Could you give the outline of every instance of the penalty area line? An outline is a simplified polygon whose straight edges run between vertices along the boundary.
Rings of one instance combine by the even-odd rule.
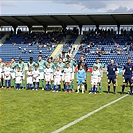
[[[64,130],[72,126],[73,125],[74,125],[79,122],[85,119],[99,111],[117,102],[128,96],[128,95],[129,94],[125,95],[109,103],[104,105],[97,109],[91,112],[90,112],[87,114],[77,119],[72,122],[68,123],[70,124],[64,125],[64,126],[60,128],[55,131],[51,132],[52,133],[59,133]]]

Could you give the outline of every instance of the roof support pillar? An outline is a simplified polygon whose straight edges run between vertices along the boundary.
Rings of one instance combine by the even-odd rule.
[[[27,26],[29,30],[29,35],[31,33],[32,27],[33,26],[29,25]]]
[[[79,29],[80,29],[79,33],[81,36],[82,30],[82,25],[79,25]]]
[[[17,26],[12,26],[14,30],[13,34],[17,34],[16,33]]]
[[[96,29],[99,30],[99,25],[96,25]]]
[[[62,25],[63,30],[62,31],[64,36],[66,36],[66,28],[67,26],[66,25]]]
[[[45,25],[43,25],[44,31],[45,34],[47,30],[47,26]]]
[[[119,36],[120,29],[120,25],[117,25],[118,34]]]

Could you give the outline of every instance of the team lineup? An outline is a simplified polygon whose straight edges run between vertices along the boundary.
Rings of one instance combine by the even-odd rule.
[[[102,73],[103,64],[101,63],[99,58],[97,58],[95,63],[93,65],[90,82],[92,86],[88,86],[86,80],[87,82],[87,64],[83,55],[82,57],[81,55],[79,63],[74,61],[68,55],[64,60],[60,57],[58,62],[56,63],[57,64],[53,63],[51,56],[47,61],[44,61],[41,55],[39,56],[38,57],[38,62],[34,62],[33,58],[31,56],[29,61],[27,64],[28,70],[25,70],[25,65],[20,56],[18,63],[17,61],[16,63],[14,58],[12,58],[10,63],[5,63],[5,65],[2,61],[2,58],[0,58],[0,87],[5,89],[13,87],[17,89],[18,90],[24,89],[26,86],[26,89],[37,90],[40,88],[43,90],[49,91],[52,90],[52,92],[57,92],[61,90],[64,90],[64,92],[75,92],[79,93],[81,88],[81,93],[85,93],[85,91],[89,89],[89,94],[94,93],[92,94],[96,94],[98,91],[101,95],[102,91],[102,83],[103,71]],[[132,96],[132,83],[133,79],[132,75],[133,71],[133,65],[131,62],[131,58],[128,58],[127,61],[123,67],[122,75],[123,79],[122,89],[121,94],[124,94],[125,87],[126,87],[129,82],[130,87],[130,91],[129,92]],[[116,93],[116,86],[118,78],[118,69],[116,65],[114,64],[114,60],[111,60],[109,65],[107,67],[107,72],[108,86],[107,93],[110,93],[110,85],[112,82],[113,86],[113,90],[114,94]],[[78,85],[75,89],[74,80],[76,80]],[[78,72],[76,73],[76,77],[74,76],[75,68],[77,68]],[[63,82],[63,89],[61,89],[61,82]]]

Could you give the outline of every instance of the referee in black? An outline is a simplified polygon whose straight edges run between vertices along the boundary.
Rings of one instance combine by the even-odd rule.
[[[80,58],[80,62],[79,60],[77,67],[79,71],[80,67],[80,65],[82,65],[84,70],[87,72],[88,67],[87,66],[87,62],[86,64],[84,56],[81,56]]]

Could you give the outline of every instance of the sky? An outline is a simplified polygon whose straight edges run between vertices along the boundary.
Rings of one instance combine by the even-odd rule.
[[[92,14],[117,13],[133,13],[133,0],[0,0],[0,15],[38,15],[43,14],[41,15],[50,14]]]

